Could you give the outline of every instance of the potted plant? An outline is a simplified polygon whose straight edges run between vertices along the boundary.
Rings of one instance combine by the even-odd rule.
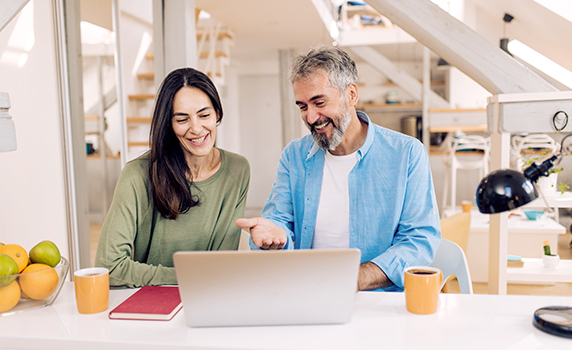
[[[551,168],[548,173],[548,177],[542,176],[537,180],[537,184],[540,188],[543,194],[546,195],[551,193],[555,193],[558,187],[562,193],[570,188],[566,185],[558,185],[558,173],[564,170],[561,166]],[[523,170],[529,166],[533,163],[549,154],[549,151],[538,156],[533,156],[523,160]]]
[[[544,252],[542,260],[545,267],[549,268],[557,266],[560,260],[559,255],[555,254],[551,254],[550,245],[549,246],[549,241],[545,241],[543,242],[544,248]]]

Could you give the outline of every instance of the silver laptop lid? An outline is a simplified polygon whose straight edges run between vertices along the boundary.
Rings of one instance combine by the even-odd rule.
[[[357,279],[361,255],[359,249],[345,249],[323,250],[268,251],[250,251],[178,252],[172,255],[187,324],[192,327],[217,326],[282,325],[301,324],[327,324],[346,323],[350,321],[357,284]]]

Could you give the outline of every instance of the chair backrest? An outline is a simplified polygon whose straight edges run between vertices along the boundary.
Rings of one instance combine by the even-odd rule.
[[[443,286],[450,276],[456,276],[460,286],[461,293],[466,294],[473,294],[472,282],[467,260],[462,248],[457,244],[446,239],[442,239],[436,253],[433,262],[428,266],[437,267],[443,272]]]
[[[447,145],[447,152],[443,153],[445,163],[449,165],[454,164],[457,168],[466,169],[476,169],[483,168],[484,174],[488,173],[488,164],[490,157],[490,137],[486,137],[478,135],[464,135],[454,139]],[[474,158],[462,158],[457,157],[457,152],[462,152],[467,151],[479,152],[482,156],[475,160]]]
[[[249,246],[250,238],[250,233],[244,230],[241,230],[241,236],[239,242],[238,250],[250,250],[250,244]]]
[[[464,213],[464,212],[440,219],[441,237],[448,240],[454,242],[460,246],[466,255],[469,238],[470,229],[471,217],[470,213]]]
[[[482,136],[478,135],[465,135],[458,138],[454,139],[451,145],[452,150],[455,151],[469,150],[482,151],[488,155],[490,148],[490,138],[486,138]]]
[[[521,137],[513,137],[513,148],[518,158],[518,167],[522,169],[527,159],[526,155],[523,155],[522,152],[526,150],[532,150],[547,155],[552,154],[559,150],[560,144],[548,135],[546,134],[532,134],[527,136]],[[528,158],[539,158],[539,154],[535,154],[537,155],[528,156]]]

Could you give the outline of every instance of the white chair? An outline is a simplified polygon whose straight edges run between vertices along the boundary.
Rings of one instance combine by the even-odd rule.
[[[517,158],[517,169],[522,170],[527,166],[525,164],[529,163],[529,160],[539,158],[550,155],[556,152],[560,149],[560,144],[546,134],[532,134],[527,136],[513,136],[511,141],[513,150]],[[525,154],[527,151],[532,154]]]
[[[443,274],[443,283],[441,287],[442,288],[449,278],[449,276],[456,276],[462,294],[473,294],[472,282],[467,260],[462,248],[455,243],[446,239],[442,239],[436,253],[433,262],[428,266],[439,268]]]
[[[490,138],[477,135],[465,135],[454,139],[448,145],[447,151],[444,155],[444,162],[447,167],[447,171],[445,172],[442,209],[455,208],[456,204],[456,194],[457,170],[462,169],[475,169],[479,171],[479,178],[483,178],[489,172],[490,150]],[[460,153],[472,150],[471,156],[467,156],[459,157]],[[450,203],[447,198],[450,190]]]

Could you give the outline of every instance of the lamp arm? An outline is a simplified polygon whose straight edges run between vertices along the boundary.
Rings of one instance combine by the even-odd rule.
[[[561,154],[557,153],[550,158],[538,165],[535,163],[533,163],[523,171],[525,177],[529,179],[531,182],[535,183],[540,176],[548,176],[549,169],[552,169],[556,162],[560,160]]]
[[[534,181],[534,185],[539,192],[547,209],[547,213],[552,215],[553,214],[555,213],[554,209],[551,207],[549,205],[544,194],[543,193],[540,187]]]

